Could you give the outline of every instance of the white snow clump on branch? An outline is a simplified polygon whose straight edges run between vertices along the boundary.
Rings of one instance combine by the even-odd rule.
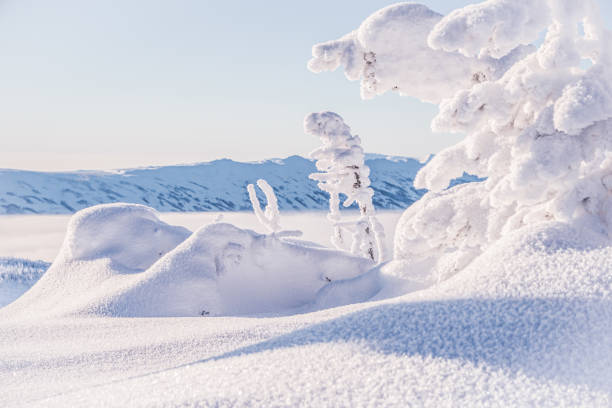
[[[362,97],[367,98],[392,90],[430,102],[439,102],[440,111],[431,124],[434,130],[467,134],[463,141],[437,154],[417,175],[414,186],[431,190],[422,200],[407,210],[396,229],[394,262],[386,268],[392,273],[430,283],[447,278],[463,268],[492,243],[512,231],[528,225],[551,220],[570,224],[612,237],[612,35],[602,24],[594,1],[550,0],[533,2],[525,0],[489,0],[459,9],[444,17],[419,4],[401,3],[380,10],[365,20],[359,28],[339,40],[315,45],[309,67],[315,72],[334,69],[343,64],[348,79],[361,79]],[[451,179],[465,171],[488,179],[483,182],[446,189]]]
[[[352,232],[352,238],[351,253],[368,258],[375,262],[381,262],[385,256],[383,248],[384,232],[383,228],[376,218],[372,198],[374,192],[370,185],[369,175],[370,171],[364,162],[365,157],[359,136],[351,135],[349,126],[345,124],[341,116],[333,112],[312,113],[305,118],[304,125],[305,132],[319,137],[323,145],[319,148],[310,153],[310,157],[316,160],[317,169],[322,172],[310,174],[310,178],[317,181],[320,189],[330,194],[330,212],[328,217],[334,226],[334,232],[332,236],[332,243],[339,249],[346,249],[345,228]],[[357,221],[342,222],[339,207],[341,193],[347,196],[342,206],[348,207],[355,203],[359,206],[360,216]]]
[[[505,59],[481,58],[466,57],[458,52],[448,52],[432,49],[427,44],[427,37],[434,26],[441,20],[443,16],[422,5],[411,3],[400,3],[379,10],[365,20],[358,29],[337,40],[315,45],[312,51],[313,57],[307,65],[312,72],[332,71],[343,65],[348,80],[361,80],[361,96],[366,100],[391,90],[427,101],[436,103],[460,90],[489,78],[498,78],[508,66],[525,52],[526,47],[520,47]]]

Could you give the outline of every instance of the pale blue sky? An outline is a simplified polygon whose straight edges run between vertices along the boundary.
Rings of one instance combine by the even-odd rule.
[[[241,1],[173,0],[0,0],[0,167],[44,169],[101,168],[202,161],[225,157],[243,161],[300,154],[304,155],[317,146],[317,140],[302,133],[302,118],[311,111],[333,110],[341,114],[361,138],[367,151],[421,157],[455,142],[458,136],[432,134],[428,127],[437,107],[392,94],[367,101],[360,100],[358,83],[347,81],[341,72],[314,74],[305,69],[313,43],[335,39],[357,27],[369,14],[393,2],[378,0]],[[474,1],[469,0],[425,0],[421,2],[442,14]],[[602,11],[610,27],[612,4],[601,0]]]

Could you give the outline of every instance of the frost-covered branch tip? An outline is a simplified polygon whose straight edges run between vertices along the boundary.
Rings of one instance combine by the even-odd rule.
[[[304,128],[306,133],[319,137],[322,143],[321,147],[313,151],[310,155],[316,161],[316,167],[321,172],[311,174],[310,178],[317,181],[320,189],[330,194],[330,212],[328,216],[334,227],[332,242],[338,249],[346,249],[345,230],[352,232],[353,242],[351,248],[351,252],[371,259],[376,262],[384,260],[383,245],[384,230],[375,216],[375,212],[372,202],[374,191],[370,188],[369,169],[364,162],[364,154],[359,137],[351,135],[349,126],[344,123],[343,118],[333,112],[310,113],[305,119]],[[341,193],[347,196],[342,206],[348,207],[354,203],[358,205],[360,212],[360,218],[352,223],[342,222],[339,207]]]
[[[264,179],[259,179],[257,182],[257,186],[264,192],[267,202],[265,210],[262,210],[259,200],[256,194],[254,184],[248,184],[247,189],[252,206],[255,214],[260,223],[273,233],[277,233],[281,230],[280,223],[280,212],[279,214],[277,199],[273,189]]]

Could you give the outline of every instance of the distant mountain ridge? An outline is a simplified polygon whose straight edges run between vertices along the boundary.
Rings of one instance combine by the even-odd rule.
[[[260,178],[265,178],[276,191],[280,210],[323,210],[328,208],[328,195],[317,188],[317,183],[307,177],[316,170],[314,161],[298,156],[291,156],[284,159],[274,159],[255,162],[237,162],[227,159],[223,159],[205,163],[106,171],[43,172],[19,170],[0,169],[0,214],[54,214],[71,213],[96,204],[116,202],[125,202],[143,204],[161,211],[242,211],[251,209],[246,186]],[[424,195],[425,191],[413,188],[414,177],[423,164],[414,158],[377,155],[366,155],[366,164],[370,167],[372,186],[375,192],[374,205],[379,209],[404,209]],[[474,181],[476,177],[465,175],[454,183]]]

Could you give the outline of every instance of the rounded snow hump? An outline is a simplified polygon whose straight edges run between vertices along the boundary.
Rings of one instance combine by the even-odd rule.
[[[10,317],[23,316],[36,318],[48,316],[91,315],[138,317],[244,315],[267,313],[276,314],[298,310],[316,302],[319,292],[327,286],[365,274],[374,264],[368,260],[337,251],[313,247],[296,240],[286,241],[276,234],[264,235],[223,223],[206,225],[193,233],[182,227],[172,226],[161,221],[154,210],[144,206],[129,204],[110,204],[95,206],[76,213],[72,218],[60,253],[44,276],[18,300],[1,311]],[[363,301],[361,293],[359,299],[348,298],[348,302]]]

